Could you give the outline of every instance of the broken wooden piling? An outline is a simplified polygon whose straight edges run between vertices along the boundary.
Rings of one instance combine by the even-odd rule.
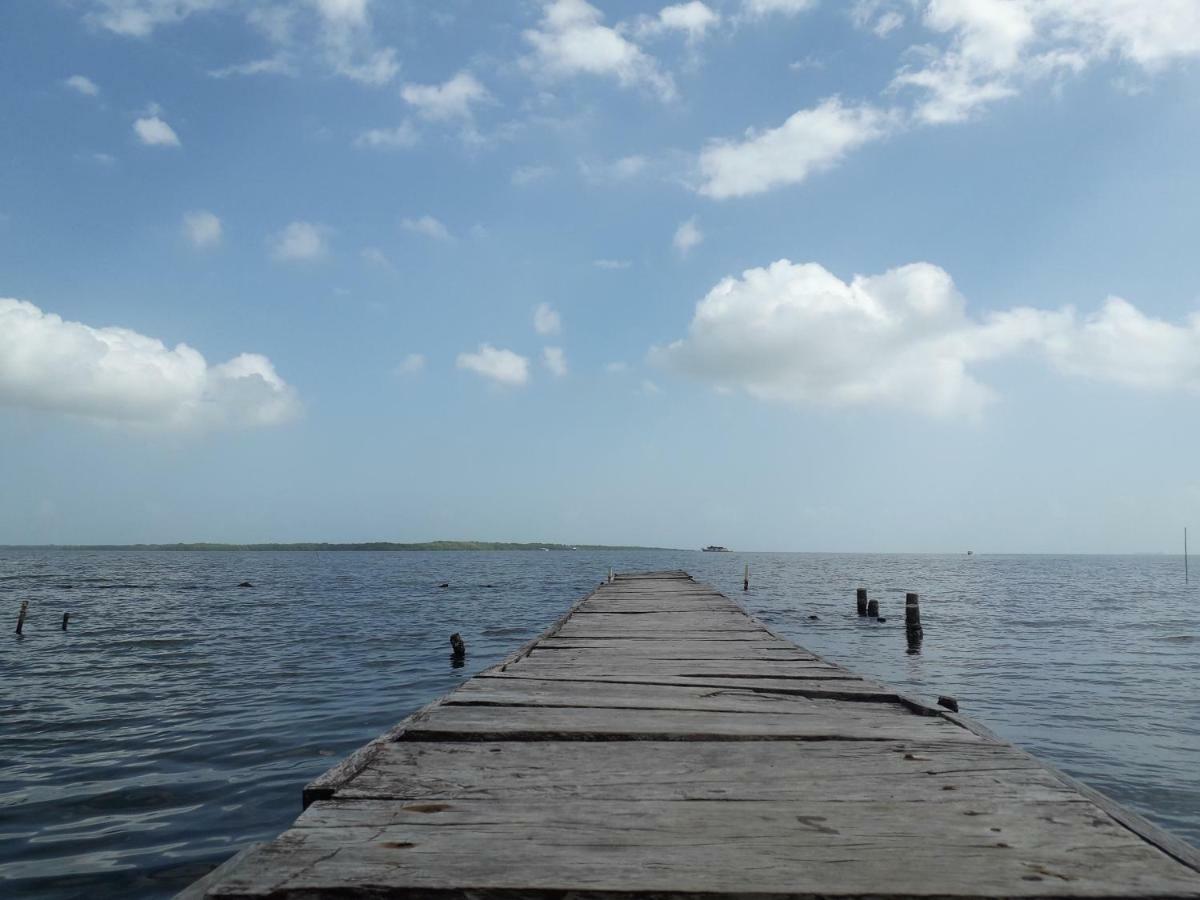
[[[249,850],[181,896],[231,900],[335,897],[548,898],[840,898],[1144,897],[1200,899],[1200,854],[1094,791],[1038,762],[971,721],[862,678],[779,637],[724,596],[679,571],[622,575],[591,593],[540,637],[411,716],[310,784],[304,793],[307,809],[282,837]]]

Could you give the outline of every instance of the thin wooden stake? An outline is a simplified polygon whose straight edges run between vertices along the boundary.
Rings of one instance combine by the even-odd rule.
[[[867,613],[868,602],[867,589],[859,587],[856,591],[857,615],[866,617]]]
[[[744,591],[748,591],[749,587],[749,580],[750,574],[748,562],[745,566],[744,575],[744,583],[743,587]]]
[[[70,612],[64,612],[61,627],[64,632],[68,630],[68,624],[70,616]]]
[[[21,602],[15,633],[20,636],[23,632],[23,627],[27,614],[29,603],[28,599]]]

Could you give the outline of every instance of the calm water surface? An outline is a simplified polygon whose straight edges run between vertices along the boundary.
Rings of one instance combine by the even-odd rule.
[[[1178,557],[893,556],[671,552],[369,553],[155,553],[0,550],[0,897],[165,897],[182,888],[245,844],[275,836],[300,813],[300,787],[350,751],[533,636],[600,581],[609,571],[683,568],[741,601],[774,629],[828,658],[919,695],[954,694],[966,713],[1194,843],[1200,843],[1200,620],[1196,588],[1184,588]],[[921,656],[904,653],[903,593],[920,591],[926,636]],[[854,588],[868,586],[890,620],[884,625],[863,623],[854,613]],[[457,629],[471,651],[465,667],[452,667],[446,638]],[[24,638],[11,634],[21,599],[32,601]],[[741,593],[742,566],[748,561],[754,574],[751,592]],[[63,611],[72,613],[70,631],[59,630]]]

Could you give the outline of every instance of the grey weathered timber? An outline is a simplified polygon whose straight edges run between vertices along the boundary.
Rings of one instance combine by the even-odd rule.
[[[539,638],[414,714],[305,788],[306,812],[277,840],[252,848],[191,889],[187,898],[429,897],[456,898],[818,898],[1151,897],[1200,899],[1200,853],[965,718],[900,694],[795,646],[746,614],[737,604],[681,572],[617,576],[577,604]]]

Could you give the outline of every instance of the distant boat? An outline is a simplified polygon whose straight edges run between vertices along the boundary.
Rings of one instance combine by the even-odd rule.
[[[731,552],[727,547],[716,545],[710,545],[703,548],[703,552]]]

